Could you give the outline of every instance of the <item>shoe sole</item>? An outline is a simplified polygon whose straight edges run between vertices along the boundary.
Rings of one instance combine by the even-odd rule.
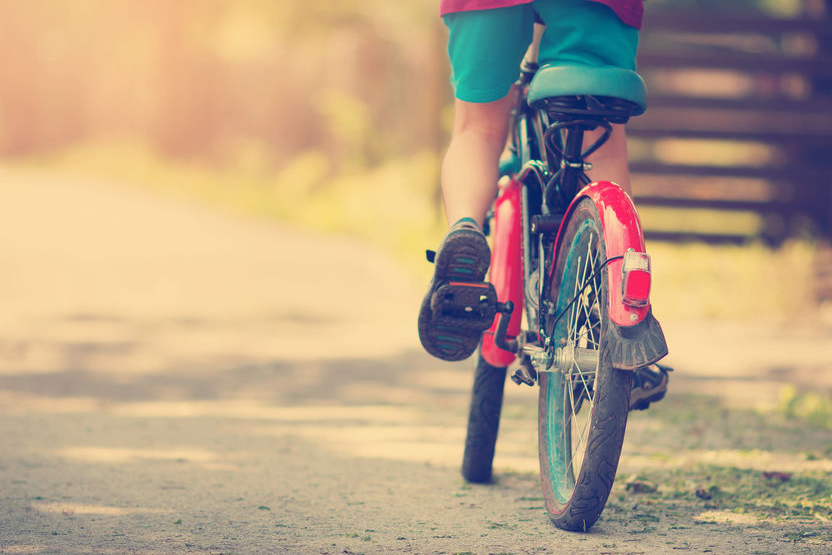
[[[669,374],[665,371],[662,375],[662,381],[649,389],[642,387],[633,389],[631,393],[630,410],[645,410],[649,407],[651,403],[657,402],[663,399],[667,392],[669,381]],[[633,398],[634,393],[638,398],[634,402]],[[646,396],[638,397],[642,393]]]
[[[467,329],[462,326],[449,326],[435,323],[431,307],[431,300],[439,284],[450,282],[475,283],[483,283],[490,264],[490,250],[484,236],[477,231],[460,229],[449,234],[442,243],[435,259],[435,273],[429,289],[421,304],[418,322],[419,334],[422,345],[428,353],[443,360],[452,361],[462,360],[471,356],[478,346],[482,333],[481,329]]]

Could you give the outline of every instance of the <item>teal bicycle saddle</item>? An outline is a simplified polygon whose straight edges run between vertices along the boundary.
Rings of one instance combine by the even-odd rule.
[[[538,69],[531,83],[527,98],[529,105],[534,106],[536,102],[555,97],[585,95],[611,97],[631,101],[639,108],[631,114],[635,116],[645,112],[647,105],[647,95],[644,83],[640,76],[635,72],[627,69],[611,66],[594,67],[582,65],[547,65]]]

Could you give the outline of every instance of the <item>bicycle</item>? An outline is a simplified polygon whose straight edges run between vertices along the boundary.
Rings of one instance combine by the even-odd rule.
[[[557,527],[586,532],[599,518],[613,485],[625,433],[634,370],[655,363],[667,353],[664,335],[650,308],[650,260],[645,248],[641,225],[631,198],[616,184],[606,181],[589,183],[585,159],[609,138],[612,123],[623,123],[646,109],[646,90],[637,73],[615,67],[538,66],[534,45],[520,67],[518,102],[512,113],[508,154],[501,162],[499,192],[488,218],[493,243],[488,295],[477,292],[454,307],[454,292],[461,300],[463,287],[449,293],[445,314],[477,313],[481,321],[493,322],[482,338],[475,375],[462,470],[465,479],[472,482],[490,482],[507,368],[518,359],[520,368],[511,376],[514,383],[539,386],[538,428],[541,480],[547,514]],[[584,132],[601,128],[602,136],[588,148],[582,148]]]

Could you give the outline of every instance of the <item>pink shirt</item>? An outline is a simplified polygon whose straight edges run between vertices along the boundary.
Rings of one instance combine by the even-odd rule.
[[[440,9],[440,14],[444,15],[448,13],[507,7],[530,3],[534,0],[441,0]],[[625,24],[638,29],[642,27],[643,9],[643,0],[588,0],[602,3],[610,7]]]

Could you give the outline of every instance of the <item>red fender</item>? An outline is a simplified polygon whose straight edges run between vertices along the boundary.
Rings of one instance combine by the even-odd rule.
[[[589,184],[579,192],[570,205],[558,231],[558,239],[555,244],[557,249],[568,218],[577,203],[583,198],[589,198],[595,205],[600,216],[606,249],[607,258],[623,256],[629,248],[643,254],[645,250],[642,227],[632,200],[628,194],[617,184],[607,181],[601,181]],[[633,326],[643,321],[650,310],[650,306],[635,307],[625,304],[622,300],[622,259],[616,259],[608,263],[609,317],[618,326]]]
[[[495,203],[493,224],[494,234],[489,281],[495,286],[499,302],[513,301],[515,307],[509,323],[507,337],[512,340],[520,333],[524,300],[523,285],[521,205],[521,185],[512,180],[501,184],[500,193]],[[582,198],[587,197],[596,205],[601,221],[605,242],[607,258],[622,256],[630,249],[644,253],[645,249],[642,228],[632,199],[617,185],[611,182],[603,181],[590,184],[580,191],[567,210],[567,216],[572,212],[576,203]],[[612,321],[620,326],[632,326],[644,321],[650,310],[650,306],[635,307],[624,304],[622,300],[622,271],[623,260],[617,259],[608,263],[609,315]],[[482,356],[492,366],[509,366],[515,359],[517,354],[497,348],[493,339],[499,319],[499,315],[489,330],[484,333],[482,341]],[[557,246],[564,227],[565,217],[558,232]]]
[[[524,300],[523,287],[521,196],[521,187],[518,182],[512,180],[501,182],[500,193],[495,203],[492,226],[494,231],[489,281],[494,285],[499,302],[513,301],[514,309],[508,325],[507,338],[514,339],[520,333]],[[481,351],[484,359],[492,366],[502,367],[510,365],[516,358],[516,353],[503,350],[496,346],[494,336],[501,315],[498,315],[491,327],[483,334]]]

